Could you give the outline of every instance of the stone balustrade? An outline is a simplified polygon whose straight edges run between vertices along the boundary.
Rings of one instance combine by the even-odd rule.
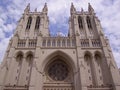
[[[26,40],[28,39],[19,39],[17,45],[18,48],[35,48],[37,45],[37,43],[40,43],[38,44],[41,48],[75,48],[76,46],[76,39],[71,37],[44,37],[43,36],[42,41],[43,42],[37,42],[37,39],[32,39]],[[98,48],[101,47],[101,44],[99,39],[89,39],[91,40],[87,39],[80,39],[79,47],[80,46],[82,48],[92,48],[90,47],[94,48]]]

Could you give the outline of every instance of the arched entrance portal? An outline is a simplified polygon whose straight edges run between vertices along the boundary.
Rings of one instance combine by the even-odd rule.
[[[60,55],[56,55],[56,56],[49,60],[49,61],[46,65],[44,70],[45,72],[45,76],[43,90],[74,90],[74,82],[73,78],[74,78],[72,66],[68,63],[70,62],[62,56]]]

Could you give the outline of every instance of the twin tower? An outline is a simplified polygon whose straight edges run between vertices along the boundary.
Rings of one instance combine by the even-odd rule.
[[[48,28],[49,24],[49,20],[47,15],[48,11],[47,4],[45,4],[41,12],[33,11],[35,12],[30,12],[30,4],[25,8],[25,9],[23,14],[19,21],[15,32],[12,38],[10,39],[8,47],[4,56],[4,58],[0,66],[0,90],[120,90],[120,77],[117,65],[116,65],[108,40],[105,36],[102,29],[99,18],[95,14],[94,10],[90,4],[88,4],[88,11],[81,10],[77,12],[73,4],[71,4],[70,13],[71,13],[70,17],[68,21],[69,23],[69,27],[68,36],[62,36],[58,34],[57,36],[51,36]]]

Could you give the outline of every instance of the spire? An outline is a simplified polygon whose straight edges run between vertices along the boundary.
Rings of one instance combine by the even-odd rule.
[[[94,14],[94,10],[90,4],[89,2],[88,5],[88,11],[92,14]]]
[[[82,14],[84,11],[82,7],[81,10]]]
[[[36,7],[34,11],[37,12],[37,8]]]
[[[71,3],[71,7],[70,10],[71,14],[76,12],[76,10],[73,4],[74,3]]]
[[[30,10],[30,4],[29,2],[26,8],[25,7],[24,13],[28,13]]]
[[[45,3],[44,8],[43,7],[42,12],[47,13],[48,12],[47,3]]]

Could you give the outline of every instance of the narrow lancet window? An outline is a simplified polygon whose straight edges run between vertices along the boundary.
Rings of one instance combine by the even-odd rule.
[[[29,65],[31,68],[33,57],[31,54],[27,56],[28,63],[28,67]]]
[[[55,46],[56,42],[55,43],[55,38],[52,42],[52,46]]]
[[[103,74],[102,65],[103,67],[102,63],[102,59],[100,55],[99,54],[95,54],[95,58],[94,56],[96,65],[95,69],[96,67],[96,72],[98,73],[97,77],[99,78],[99,84],[104,84],[103,77],[104,79]]]
[[[26,28],[26,30],[29,30],[31,26],[32,21],[32,17],[29,17],[28,20]]]
[[[30,81],[30,79],[32,68],[33,59],[33,55],[29,54],[27,57],[27,61],[28,67],[27,65],[27,69],[26,73],[27,71],[26,75],[26,79],[27,83],[25,84],[29,85]]]
[[[62,40],[62,46],[65,46],[65,40]]]
[[[43,40],[42,45],[43,46],[45,47],[46,45],[46,40]]]
[[[48,48],[51,44],[51,41],[49,39],[47,42],[47,43]]]
[[[86,70],[86,77],[87,75],[86,79],[88,83],[89,81],[89,85],[94,85],[95,83],[94,71],[92,67],[93,66],[92,62],[92,58],[91,55],[87,54],[86,53],[84,57]]]
[[[83,24],[82,19],[79,15],[78,20],[79,28],[82,29],[83,29]]]
[[[20,66],[20,68],[22,64],[22,60],[23,56],[21,54],[17,56],[18,66]]]
[[[40,19],[39,15],[36,19],[35,29],[38,30],[40,26]]]
[[[92,26],[90,17],[87,16],[86,20],[87,22],[88,29],[92,29]]]
[[[20,79],[21,70],[22,66],[23,55],[21,54],[19,54],[16,58],[17,64],[16,73],[17,73],[15,78],[16,82],[17,85]]]
[[[57,46],[60,47],[60,43],[61,44],[59,39],[57,42]]]

